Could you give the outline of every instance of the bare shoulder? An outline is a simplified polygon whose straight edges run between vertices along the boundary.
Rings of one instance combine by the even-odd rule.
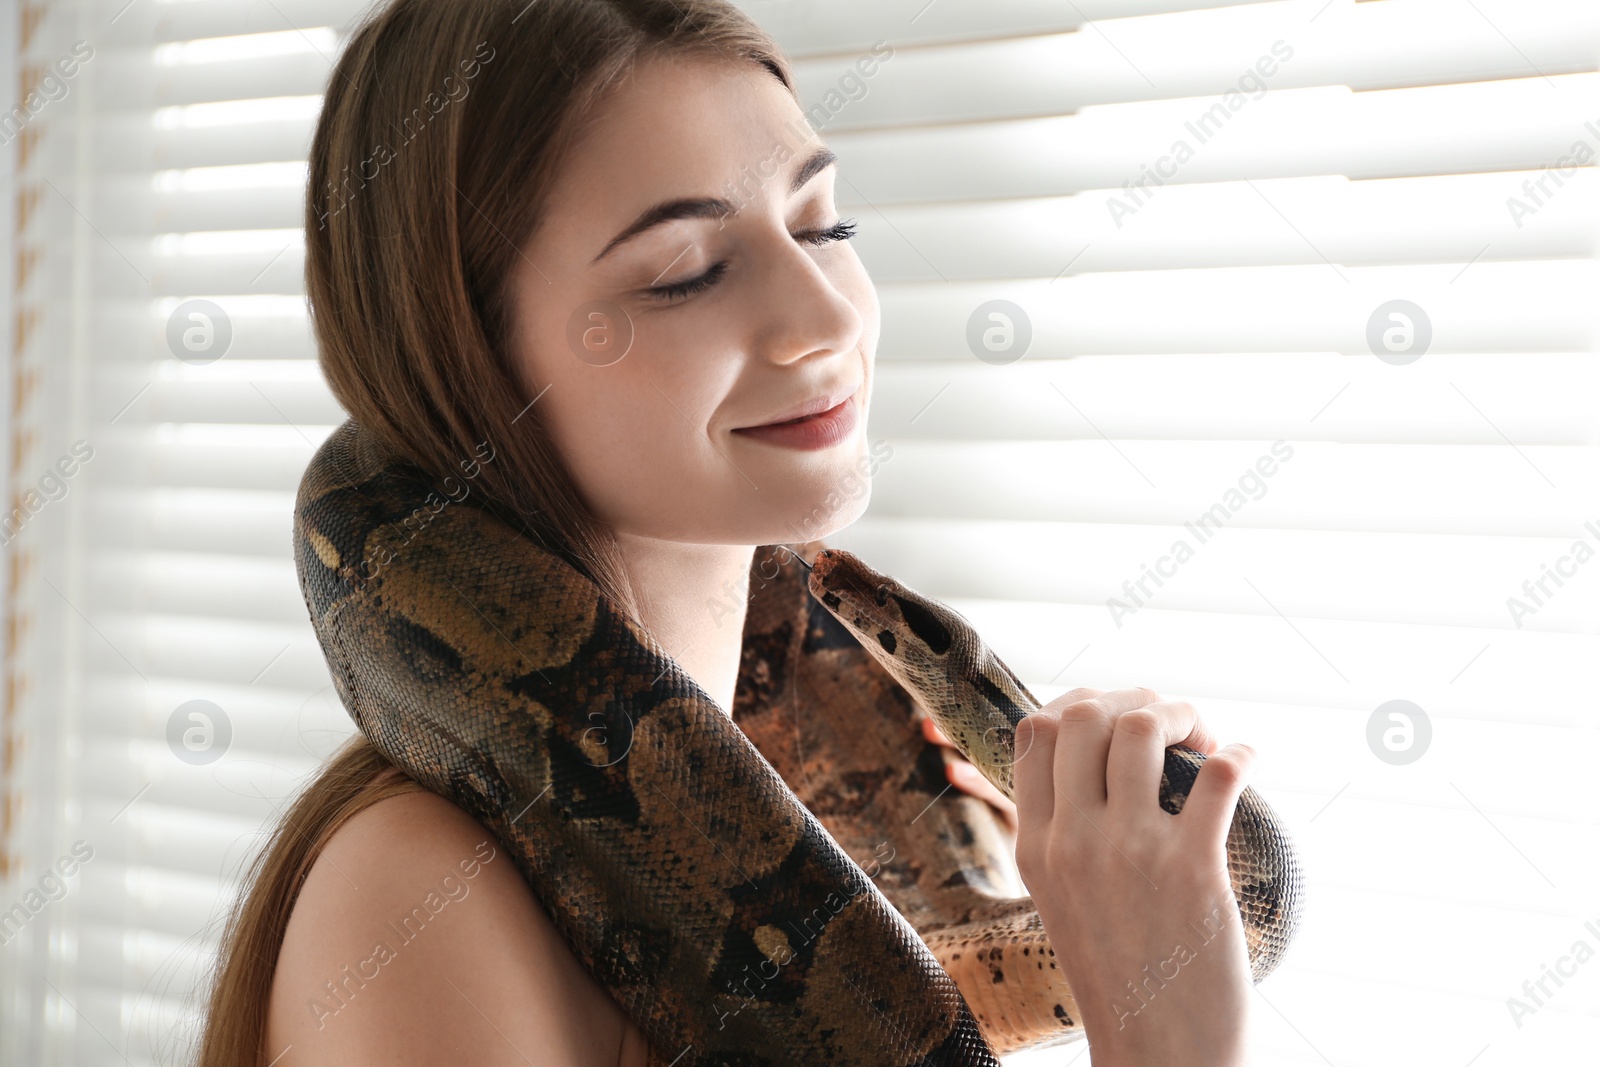
[[[479,822],[447,799],[419,790],[381,801],[351,819],[335,833],[305,880],[294,907],[274,974],[268,1014],[268,1062],[281,1055],[279,1067],[377,1063],[401,1065],[450,1061],[521,1067],[530,1062],[575,1067],[628,1067],[645,1062],[642,1037],[607,993],[582,969],[498,840]]]

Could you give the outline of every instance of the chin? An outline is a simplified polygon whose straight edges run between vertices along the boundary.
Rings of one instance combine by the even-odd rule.
[[[766,516],[762,526],[772,532],[760,543],[800,543],[825,539],[853,524],[866,510],[871,498],[871,477],[868,471],[851,470],[830,483],[796,488],[783,503]]]
[[[648,528],[653,536],[681,542],[735,545],[798,544],[825,539],[853,524],[866,511],[871,497],[873,475],[893,451],[886,443],[861,440],[856,447],[821,462],[815,453],[807,465],[769,464],[762,469],[751,463],[745,468],[756,478],[761,490],[753,493],[745,482],[726,477],[700,494],[694,487],[675,482],[671,493],[653,492],[649,515],[634,514],[633,530]],[[695,507],[684,507],[685,500],[698,500]]]

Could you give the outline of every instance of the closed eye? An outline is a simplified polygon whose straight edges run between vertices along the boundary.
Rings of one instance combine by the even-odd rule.
[[[848,240],[852,238],[856,232],[857,224],[855,220],[840,220],[839,222],[824,230],[806,232],[795,236],[796,240],[801,240],[818,246],[838,241]]]
[[[698,277],[667,285],[647,288],[643,292],[651,298],[666,303],[703,291],[716,284],[726,272],[728,265],[727,261],[719,261]],[[796,241],[818,247],[832,243],[851,239],[856,232],[857,224],[855,220],[842,220],[832,226],[821,230],[807,231],[792,235]]]
[[[728,266],[727,261],[720,261],[712,266],[701,276],[678,283],[648,288],[644,292],[652,298],[667,302],[685,297],[708,288],[721,278]]]

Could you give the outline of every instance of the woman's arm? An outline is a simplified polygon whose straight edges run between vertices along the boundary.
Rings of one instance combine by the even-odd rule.
[[[1225,845],[1236,802],[1245,785],[1253,751],[1235,744],[1219,750],[1188,703],[1163,701],[1150,689],[1072,690],[1022,721],[1016,733],[1016,800],[1019,817],[1017,863],[1082,1012],[1096,1067],[1138,1067],[1181,1063],[1198,1067],[1239,1067],[1247,1062],[1252,982],[1240,915],[1229,879]],[[1166,749],[1180,743],[1208,755],[1180,814],[1171,816],[1156,802]]]
[[[269,1011],[266,1063],[281,1055],[276,1067],[469,1063],[495,1067],[634,1067],[646,1062],[643,1037],[604,990],[584,971],[499,843],[479,822],[442,797],[423,790],[379,802],[336,831],[307,877],[294,908],[274,975]]]

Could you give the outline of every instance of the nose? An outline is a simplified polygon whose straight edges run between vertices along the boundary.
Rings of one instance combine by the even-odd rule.
[[[779,237],[763,245],[760,252],[765,261],[761,295],[754,304],[759,317],[755,353],[761,358],[779,365],[796,363],[813,356],[842,354],[858,347],[864,328],[863,317],[850,297],[836,283],[847,269],[853,275],[860,272],[851,252],[828,245],[811,250],[783,231]],[[828,263],[827,270],[818,259]]]

